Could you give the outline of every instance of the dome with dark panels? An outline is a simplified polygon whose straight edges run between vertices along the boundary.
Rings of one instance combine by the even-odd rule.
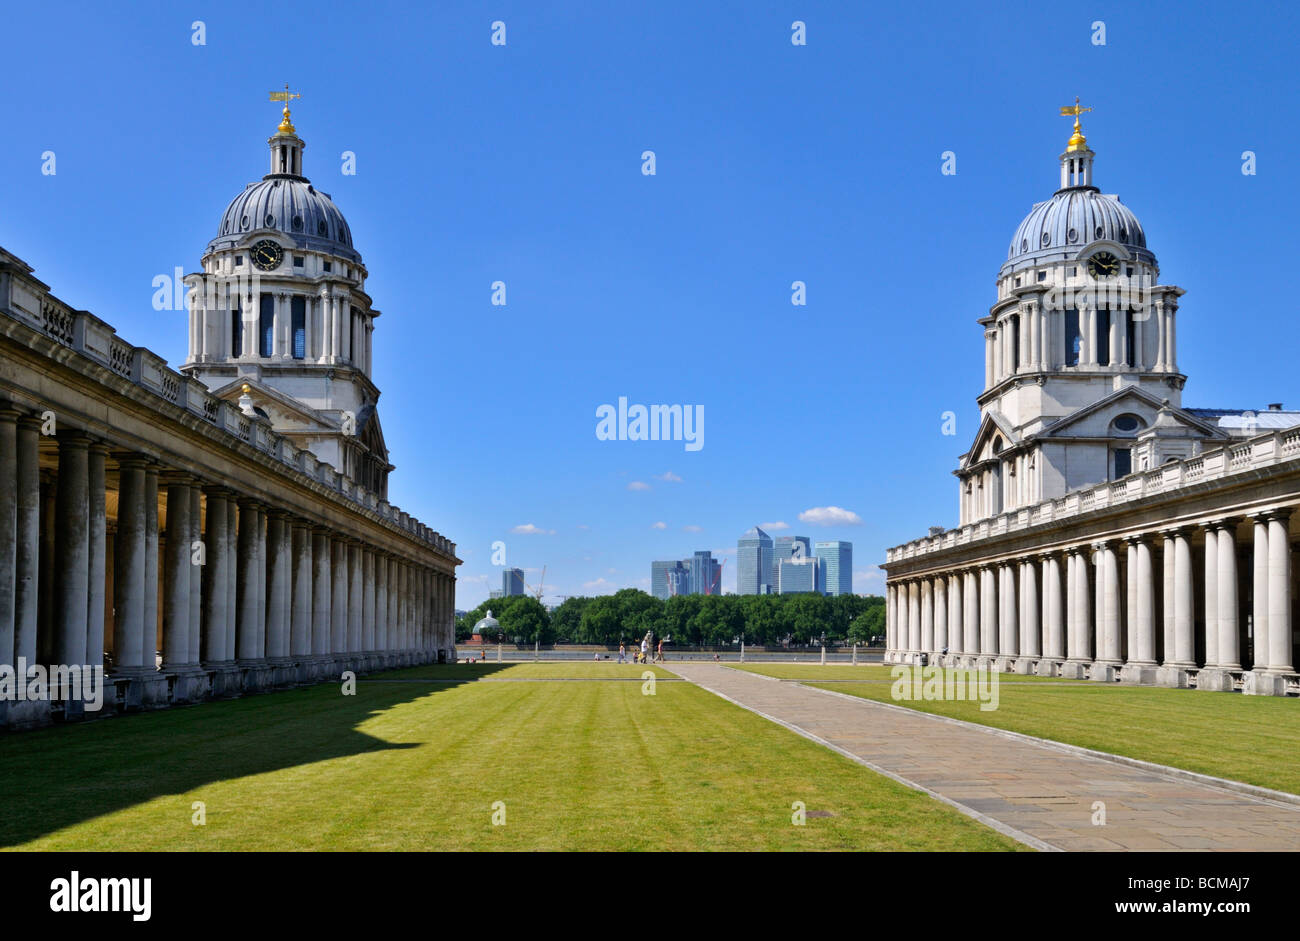
[[[1094,241],[1108,240],[1122,245],[1135,257],[1154,264],[1154,256],[1147,250],[1145,234],[1137,217],[1114,195],[1101,194],[1094,186],[1062,188],[1048,200],[1035,205],[1017,228],[1010,245],[1004,270],[1029,266],[1049,261],[1066,260],[1075,257],[1080,250]]]
[[[305,179],[284,174],[271,174],[260,181],[248,184],[242,193],[234,198],[223,213],[217,237],[209,245],[209,251],[233,247],[253,230],[269,228],[287,234],[301,249],[322,251],[360,262],[360,256],[353,247],[350,230],[342,214],[328,194],[318,190]]]

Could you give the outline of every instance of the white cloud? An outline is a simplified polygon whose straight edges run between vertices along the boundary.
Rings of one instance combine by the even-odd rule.
[[[641,481],[633,481],[628,484],[627,489],[631,491],[646,491],[651,489],[651,486]]]
[[[663,475],[654,475],[655,479],[667,482],[682,482],[683,478],[670,471],[666,471]]]
[[[760,524],[760,528],[766,531],[770,530],[775,531],[785,530],[790,528],[788,524],[782,521],[777,521],[775,522],[768,522]]]
[[[556,531],[552,529],[550,530],[540,528],[531,523],[516,526],[509,531],[513,534],[544,534],[553,535]]]
[[[695,525],[687,525],[682,527],[683,531],[687,532],[696,533],[702,531],[702,527]]]
[[[578,524],[577,527],[580,530],[589,530],[590,526],[586,524]]]
[[[583,588],[590,593],[595,594],[611,594],[618,588],[615,584],[602,577],[583,583]]]
[[[667,524],[663,521],[658,521],[652,524],[652,529],[660,530],[664,530],[667,528]]]
[[[799,518],[801,522],[824,526],[839,525],[862,525],[862,519],[854,512],[835,506],[811,508],[800,513]]]

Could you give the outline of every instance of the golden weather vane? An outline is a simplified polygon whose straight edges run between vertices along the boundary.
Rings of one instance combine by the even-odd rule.
[[[1083,113],[1093,111],[1091,107],[1081,106],[1079,97],[1076,96],[1074,105],[1061,107],[1060,112],[1063,116],[1074,116],[1073,134],[1069,140],[1067,149],[1071,151],[1086,149],[1086,139],[1082,133],[1078,116]]]
[[[286,83],[283,91],[274,91],[269,94],[269,101],[284,101],[283,119],[277,131],[293,134],[295,130],[290,120],[289,100],[301,98],[301,93],[290,93],[288,83]]]

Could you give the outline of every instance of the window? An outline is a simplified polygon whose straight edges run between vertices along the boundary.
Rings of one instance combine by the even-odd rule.
[[[1040,283],[1046,279],[1047,273],[1046,271],[1039,271],[1037,274],[1037,279]]]
[[[293,263],[294,267],[301,268],[305,266],[305,260],[304,256],[298,256],[294,255],[293,258]]]
[[[332,262],[327,260],[323,262],[323,268],[324,272],[328,273],[332,271]]]
[[[233,300],[231,312],[231,335],[232,339],[230,355],[233,359],[242,355],[243,345],[243,328],[242,311],[238,300]]]
[[[1066,345],[1065,366],[1078,366],[1081,357],[1082,341],[1078,309],[1070,308],[1065,311],[1065,329]]]
[[[1126,365],[1131,367],[1138,365],[1138,352],[1136,348],[1137,344],[1136,322],[1131,310],[1126,318],[1127,341],[1126,344]]]
[[[263,357],[269,357],[273,355],[274,343],[274,315],[275,299],[273,294],[263,293],[260,297],[260,346],[259,355]]]
[[[244,263],[244,258],[241,254],[241,256],[236,256],[234,260],[234,265],[237,267],[242,267]]]
[[[1018,371],[1020,367],[1020,344],[1021,340],[1020,331],[1020,319],[1018,315],[1012,315],[1009,319],[1010,338],[1012,353],[1012,372]]]
[[[1097,344],[1097,363],[1103,366],[1111,365],[1110,335],[1111,315],[1110,310],[1098,310],[1096,314],[1097,320],[1096,336]]]
[[[1122,436],[1131,436],[1146,426],[1144,421],[1136,415],[1124,414],[1115,418],[1111,423],[1110,429],[1112,434]]]
[[[291,299],[292,337],[292,354],[295,359],[305,359],[305,333],[306,299],[300,296],[296,296]]]
[[[1114,474],[1113,479],[1119,479],[1129,475],[1132,471],[1132,448],[1116,448],[1113,453]]]

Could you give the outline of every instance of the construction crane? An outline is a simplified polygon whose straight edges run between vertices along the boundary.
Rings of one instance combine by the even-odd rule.
[[[717,588],[719,594],[721,594],[721,588],[720,590],[722,569],[725,564],[726,559],[725,557],[719,561],[717,571],[717,578],[716,583],[711,580],[705,594],[710,595],[714,594],[714,589]]]
[[[538,585],[535,588],[530,585],[526,585],[527,589],[531,592],[539,603],[541,603],[544,591],[544,580],[546,571],[546,567],[544,564]]]

